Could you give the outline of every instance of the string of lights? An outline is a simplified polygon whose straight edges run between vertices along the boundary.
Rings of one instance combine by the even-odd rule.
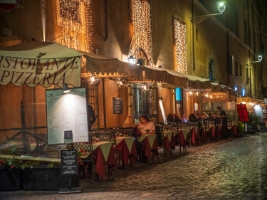
[[[185,24],[178,20],[179,19],[174,19],[174,30],[175,48],[176,62],[176,66],[175,71],[177,71],[181,73],[188,73],[187,60],[187,52],[186,33],[186,28]]]
[[[132,17],[134,33],[133,34],[134,42],[133,40],[132,46],[134,50],[138,49],[140,46],[146,52],[148,59],[148,60],[152,61],[152,39],[151,18],[151,14],[150,9],[151,11],[151,6],[149,2],[147,1],[139,0],[136,0],[132,1]],[[139,51],[134,51],[133,56],[136,58],[142,58],[141,52]]]
[[[70,48],[90,53],[92,52],[92,30],[93,32],[92,25],[92,19],[91,0],[59,0],[58,24],[60,27],[60,31],[61,33],[59,43]]]

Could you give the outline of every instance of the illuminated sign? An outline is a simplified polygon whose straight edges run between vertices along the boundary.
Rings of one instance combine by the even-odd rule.
[[[175,88],[175,100],[178,101],[182,101],[182,89],[180,88]]]

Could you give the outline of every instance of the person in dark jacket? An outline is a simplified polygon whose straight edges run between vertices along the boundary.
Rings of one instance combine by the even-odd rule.
[[[217,108],[220,112],[220,116],[219,116],[221,120],[222,124],[222,136],[226,139],[228,139],[228,132],[227,121],[227,117],[225,111],[223,110],[222,109],[219,105]]]
[[[94,111],[92,106],[88,104],[87,107],[87,113],[88,125],[88,129],[89,133],[91,131],[91,127],[94,123],[96,120],[95,112]]]
[[[167,122],[170,123],[175,123],[182,122],[180,118],[179,119],[178,115],[174,114],[170,114],[172,113],[168,114],[167,118]]]

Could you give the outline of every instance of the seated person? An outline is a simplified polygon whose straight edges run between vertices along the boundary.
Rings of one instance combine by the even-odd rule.
[[[197,122],[198,120],[196,116],[194,115],[196,114],[191,113],[189,116],[189,121],[192,122]]]
[[[184,113],[181,120],[183,123],[187,123],[188,121],[188,119],[187,119],[185,114]]]
[[[177,116],[179,115],[174,114],[170,114],[172,113],[168,114],[167,118],[167,122],[170,123],[175,123],[182,122],[182,120]]]
[[[155,126],[153,122],[145,115],[141,115],[139,118],[140,123],[136,125],[138,126],[137,127],[138,129],[141,134],[146,134],[150,133],[155,134]]]
[[[206,116],[203,112],[201,115],[201,117],[198,123],[198,127],[201,128],[201,127],[206,125]]]

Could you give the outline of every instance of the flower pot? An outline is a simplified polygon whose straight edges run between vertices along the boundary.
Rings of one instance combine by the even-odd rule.
[[[5,169],[0,169],[0,191],[8,191],[21,190],[22,188],[22,170],[20,169],[11,169],[13,170]]]
[[[63,177],[61,174],[61,168],[59,167],[52,168],[50,169],[46,167],[38,167],[30,169],[28,168],[23,170],[23,189],[26,190],[58,190],[61,188],[67,188],[69,184],[68,177],[69,176],[64,175]],[[79,177],[78,175],[76,176],[72,176],[72,187],[78,187],[79,185]]]

